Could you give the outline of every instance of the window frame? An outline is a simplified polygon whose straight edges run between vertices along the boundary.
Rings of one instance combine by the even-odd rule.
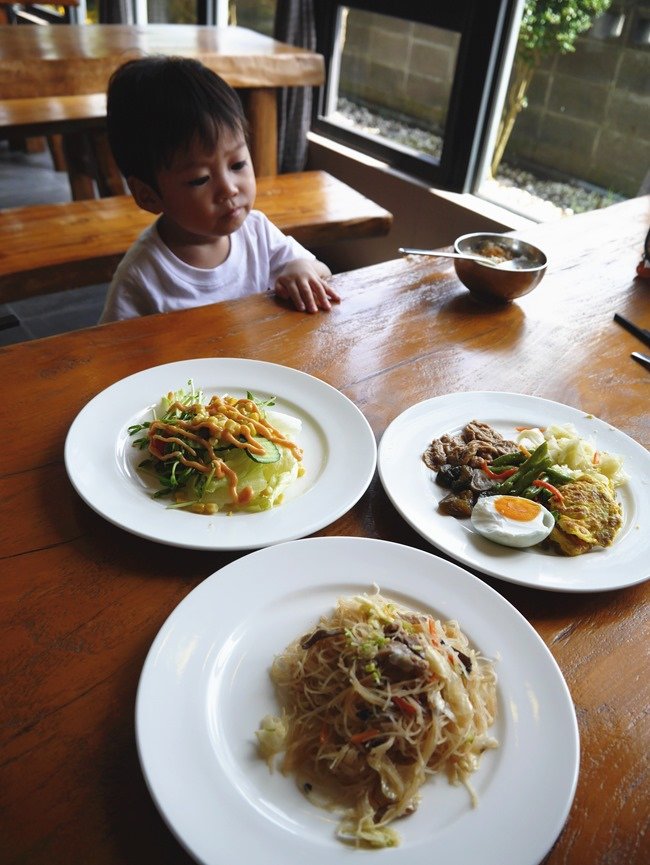
[[[485,150],[490,138],[502,86],[504,66],[512,54],[510,47],[514,27],[518,31],[523,5],[522,0],[456,0],[452,3],[423,2],[416,0],[320,0],[315,4],[317,49],[325,58],[326,80],[315,101],[312,122],[314,132],[380,160],[401,172],[421,179],[439,188],[457,192],[472,192],[485,159]],[[332,97],[332,86],[338,83],[337,41],[339,37],[339,13],[342,7],[377,13],[458,32],[460,36],[456,68],[451,89],[440,160],[363,134],[341,126],[326,118],[326,109]]]

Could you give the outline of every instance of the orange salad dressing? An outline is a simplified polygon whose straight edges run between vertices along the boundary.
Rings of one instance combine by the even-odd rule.
[[[253,491],[250,485],[237,492],[238,476],[214,451],[214,446],[220,442],[260,455],[265,453],[264,447],[254,440],[254,436],[260,436],[291,451],[296,460],[301,461],[303,453],[302,449],[267,422],[261,418],[257,405],[250,399],[223,398],[214,395],[207,406],[197,403],[189,407],[178,402],[171,403],[169,409],[185,413],[193,412],[197,417],[189,421],[179,419],[169,423],[156,420],[148,427],[149,451],[155,459],[166,461],[173,459],[204,474],[214,473],[217,478],[227,478],[231,502],[236,505],[245,505],[253,498]],[[192,443],[206,449],[208,462],[204,463],[197,459],[197,452]],[[221,427],[211,419],[224,416],[232,428]],[[162,448],[171,443],[178,446],[170,453],[163,453]]]

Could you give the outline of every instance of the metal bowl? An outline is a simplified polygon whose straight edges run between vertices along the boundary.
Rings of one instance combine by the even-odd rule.
[[[460,281],[475,295],[484,300],[495,303],[508,303],[531,292],[539,283],[545,274],[547,266],[547,257],[540,249],[520,239],[502,234],[480,232],[461,236],[454,242],[454,250],[459,253],[486,255],[500,265],[494,266],[470,260],[454,259],[455,270]]]

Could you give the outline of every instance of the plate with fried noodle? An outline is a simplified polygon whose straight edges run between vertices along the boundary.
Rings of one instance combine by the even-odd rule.
[[[347,537],[319,537],[273,545],[241,557],[208,577],[181,601],[155,637],[141,672],[136,701],[136,740],[143,773],[157,807],[180,842],[198,862],[209,865],[235,860],[251,865],[266,865],[270,859],[290,865],[327,865],[388,856],[394,865],[430,865],[433,850],[453,851],[455,865],[537,865],[553,846],[569,814],[579,774],[579,735],[574,707],[563,675],[546,645],[525,618],[501,595],[464,569],[425,551],[382,540]],[[391,844],[387,851],[365,844],[351,824],[333,786],[334,800],[325,808],[305,781],[309,749],[299,751],[290,772],[268,762],[258,734],[262,720],[282,712],[281,693],[271,672],[281,664],[285,686],[296,673],[283,662],[295,639],[325,661],[333,629],[345,640],[362,689],[347,703],[328,702],[325,750],[348,737],[350,751],[341,760],[365,759],[382,773],[383,783],[368,792],[376,808],[363,818],[371,840]],[[376,796],[410,778],[408,745],[394,761],[389,746],[395,726],[425,749],[431,735],[441,745],[429,768],[407,792],[408,806],[389,816]],[[482,717],[471,719],[464,691],[475,673],[479,690],[466,692]],[[360,665],[358,651],[365,656],[372,642],[379,652]],[[408,690],[429,664],[418,692]],[[380,688],[386,688],[390,699],[375,701]],[[387,773],[386,754],[400,778]],[[356,625],[370,624],[373,634]]]

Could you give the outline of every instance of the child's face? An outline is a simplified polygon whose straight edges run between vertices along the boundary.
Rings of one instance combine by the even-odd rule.
[[[255,178],[250,155],[243,132],[234,133],[224,128],[220,133],[216,148],[207,152],[201,141],[196,138],[187,150],[176,155],[170,167],[161,169],[157,175],[160,202],[166,223],[179,235],[178,239],[185,242],[203,242],[207,239],[227,236],[240,227],[253,206],[256,192]]]

